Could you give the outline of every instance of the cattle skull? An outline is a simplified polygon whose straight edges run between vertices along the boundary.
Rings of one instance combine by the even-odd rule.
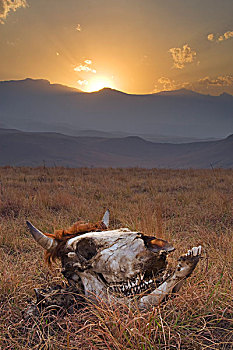
[[[109,230],[97,232],[87,232],[76,236],[67,240],[60,251],[59,255],[62,265],[62,272],[70,284],[78,287],[79,292],[90,298],[96,297],[111,301],[124,299],[124,301],[136,296],[138,298],[140,307],[146,307],[150,305],[157,305],[170,293],[178,291],[186,278],[191,274],[199,260],[201,252],[201,246],[194,247],[179,259],[178,264],[174,272],[169,275],[166,270],[167,264],[167,255],[175,250],[171,244],[164,240],[135,231],[131,231],[125,228],[114,230]],[[29,228],[34,238],[41,246],[47,250],[52,250],[57,247],[58,242],[50,237],[46,236],[29,222],[27,222]],[[103,218],[103,222],[108,228],[109,218],[109,212],[107,211]]]

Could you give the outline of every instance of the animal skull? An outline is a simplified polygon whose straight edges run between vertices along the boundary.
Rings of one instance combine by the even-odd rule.
[[[140,307],[146,307],[150,305],[157,305],[170,293],[178,291],[186,278],[191,274],[199,260],[201,251],[201,246],[193,248],[180,258],[176,269],[173,274],[169,275],[166,270],[167,264],[167,254],[171,253],[175,249],[172,245],[164,240],[137,232],[133,232],[126,228],[96,232],[87,232],[74,237],[67,240],[60,253],[60,258],[62,265],[62,272],[68,281],[70,285],[76,285],[81,293],[90,298],[94,296],[112,301],[118,299],[123,300],[137,296],[139,300]],[[50,237],[46,236],[27,221],[30,230],[33,236],[38,243],[48,250],[54,249],[58,243]],[[108,228],[109,216],[109,211],[104,214],[103,222]]]

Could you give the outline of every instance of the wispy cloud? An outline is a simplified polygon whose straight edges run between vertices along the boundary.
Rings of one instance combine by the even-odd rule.
[[[220,35],[215,35],[212,33],[208,34],[207,38],[209,41],[216,42],[220,42],[233,38],[233,31],[226,31],[226,32]]]
[[[222,35],[218,37],[218,41],[222,41],[227,40],[231,38],[233,38],[233,31],[228,31],[226,32]]]
[[[225,76],[220,76],[213,78],[208,77],[208,76],[198,80],[198,83],[207,87],[211,87],[215,86],[220,87],[233,87],[233,75],[223,75]]]
[[[81,32],[82,30],[82,28],[80,24],[77,24],[76,29],[77,31]]]
[[[173,79],[166,77],[162,77],[158,79],[154,89],[153,92],[156,93],[162,91],[170,91],[177,90],[183,88],[189,88],[190,83],[186,82],[178,82]]]
[[[186,44],[182,46],[184,47],[182,48],[173,48],[169,49],[170,54],[171,53],[174,63],[174,67],[179,69],[183,69],[184,68],[186,64],[191,63],[193,62],[197,54],[188,44]]]
[[[96,70],[91,67],[92,63],[92,60],[88,59],[84,61],[84,63],[79,65],[74,68],[74,71],[79,72],[85,72],[94,73],[95,75],[96,71]]]
[[[7,17],[10,11],[15,11],[19,8],[22,7],[26,7],[27,5],[27,1],[25,0],[0,0],[0,23],[3,24]]]
[[[83,86],[87,86],[88,85],[88,81],[86,80],[79,80],[77,81],[79,85],[83,87]]]
[[[211,33],[209,35],[208,33],[207,39],[210,41],[214,41],[214,35],[215,34]]]
[[[203,93],[219,94],[225,92],[233,93],[233,75],[219,75],[221,76],[211,77],[207,76],[192,82],[185,82],[177,81],[173,79],[166,77],[162,77],[158,79],[154,89],[152,93],[156,93],[162,91],[169,91],[176,90],[184,88],[192,90]]]
[[[80,87],[85,90],[89,84],[89,81],[90,73],[96,74],[97,73],[96,69],[92,68],[92,60],[90,59],[86,59],[85,61],[74,68],[74,71],[79,73],[79,79],[77,82]]]
[[[84,61],[87,65],[91,65],[92,64],[92,60],[88,59]]]
[[[164,91],[168,91],[175,90],[177,87],[175,82],[176,81],[167,77],[163,77],[159,78],[158,81],[157,81],[159,85],[156,85],[154,91],[155,92]]]

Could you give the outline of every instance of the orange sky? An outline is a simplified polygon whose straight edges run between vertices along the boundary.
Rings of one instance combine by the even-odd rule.
[[[76,87],[85,91],[93,91],[106,86],[130,93],[142,94],[183,88],[183,87],[205,93],[218,94],[225,92],[233,94],[233,0],[165,0],[65,0],[16,0],[12,2],[0,0],[0,47],[1,53],[0,80],[21,79],[28,77],[47,79],[54,82]]]

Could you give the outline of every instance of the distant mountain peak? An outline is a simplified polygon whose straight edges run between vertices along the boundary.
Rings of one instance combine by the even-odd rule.
[[[82,91],[73,87],[69,87],[69,86],[56,83],[56,84],[51,83],[49,80],[45,79],[41,79],[25,78],[26,79],[16,80],[0,81],[0,84],[4,85],[4,84],[9,86],[10,87],[12,86],[17,88],[17,87],[29,89],[42,90],[46,93],[54,90],[62,92],[72,92],[83,93]]]
[[[34,83],[39,82],[43,83],[50,84],[50,81],[46,79],[38,79],[40,78],[36,79],[30,78],[26,78],[21,81],[23,82],[30,82]]]
[[[13,80],[1,81],[1,83],[19,84],[27,85],[30,84],[30,85],[33,84],[38,84],[36,85],[40,84],[49,85],[51,84],[49,80],[45,79],[38,79],[28,78],[24,78],[26,79]]]
[[[201,96],[202,94],[189,89],[181,88],[181,89],[165,91],[162,91],[158,93],[156,93],[156,95],[163,96]]]
[[[228,99],[232,99],[233,97],[233,95],[229,94],[230,93],[223,92],[223,93],[219,95],[219,97]]]
[[[91,94],[107,95],[120,94],[129,95],[126,93],[112,88],[106,87],[104,88],[103,88],[97,91],[91,92]]]

